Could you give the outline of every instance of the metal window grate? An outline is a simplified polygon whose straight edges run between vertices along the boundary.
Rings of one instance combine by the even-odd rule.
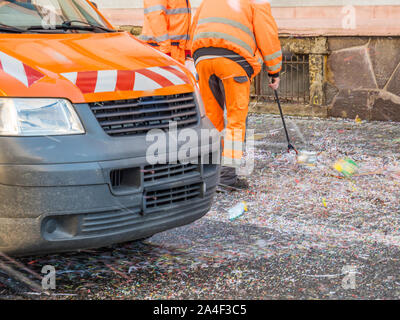
[[[305,54],[295,54],[288,52],[284,52],[282,70],[280,75],[281,79],[280,88],[278,88],[280,99],[286,103],[309,104],[310,97],[309,78],[309,56]],[[255,97],[260,101],[274,102],[274,95],[272,89],[268,88],[269,78],[264,65],[263,72],[259,75],[258,75],[255,81]]]

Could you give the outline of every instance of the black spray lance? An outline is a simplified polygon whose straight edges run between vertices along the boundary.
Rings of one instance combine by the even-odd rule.
[[[280,101],[279,99],[277,90],[274,90],[275,98],[278,105],[285,132],[288,144],[288,152],[291,152],[289,151],[294,150],[296,154],[297,156],[298,154],[298,152],[295,147],[291,144],[285,121],[281,106]]]

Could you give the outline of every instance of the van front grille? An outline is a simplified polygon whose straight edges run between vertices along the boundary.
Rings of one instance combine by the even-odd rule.
[[[173,205],[177,203],[188,201],[196,198],[201,195],[201,183],[192,184],[173,188],[169,188],[153,191],[146,191],[144,195],[145,201],[145,209],[152,209],[161,208],[167,206]]]
[[[85,214],[82,219],[80,235],[86,235],[103,234],[109,232],[115,232],[127,230],[131,228],[137,223],[141,216],[140,209],[136,207],[132,208],[125,208],[120,210],[103,212],[99,213]]]
[[[199,164],[190,164],[192,163],[185,164],[181,164],[160,164],[145,166],[144,169],[144,184],[145,186],[152,183],[157,182],[161,182],[165,179],[181,178],[185,178],[190,175],[196,174],[200,174]]]
[[[89,103],[90,108],[101,126],[106,133],[111,136],[119,136],[144,134],[153,129],[160,129],[167,130],[170,122],[176,122],[178,129],[189,127],[197,124],[198,120],[197,110],[193,93],[171,95],[142,97],[137,99],[112,101]]]

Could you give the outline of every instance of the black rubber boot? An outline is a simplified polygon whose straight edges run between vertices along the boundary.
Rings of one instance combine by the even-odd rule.
[[[237,182],[237,178],[236,169],[232,167],[230,167],[222,166],[220,176],[220,184],[228,186],[232,186],[233,185]]]
[[[249,185],[247,179],[243,178],[238,178],[235,183],[231,187],[237,188],[238,189],[245,190],[249,188]]]
[[[234,168],[226,167],[222,167],[221,172],[219,186],[225,189],[232,190],[247,190],[249,187],[249,185],[246,178],[240,178],[237,176]]]

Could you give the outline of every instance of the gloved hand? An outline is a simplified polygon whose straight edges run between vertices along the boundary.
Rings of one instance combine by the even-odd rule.
[[[270,84],[268,85],[271,89],[276,90],[279,88],[280,81],[280,77],[273,77],[275,78],[270,78],[272,79]]]

